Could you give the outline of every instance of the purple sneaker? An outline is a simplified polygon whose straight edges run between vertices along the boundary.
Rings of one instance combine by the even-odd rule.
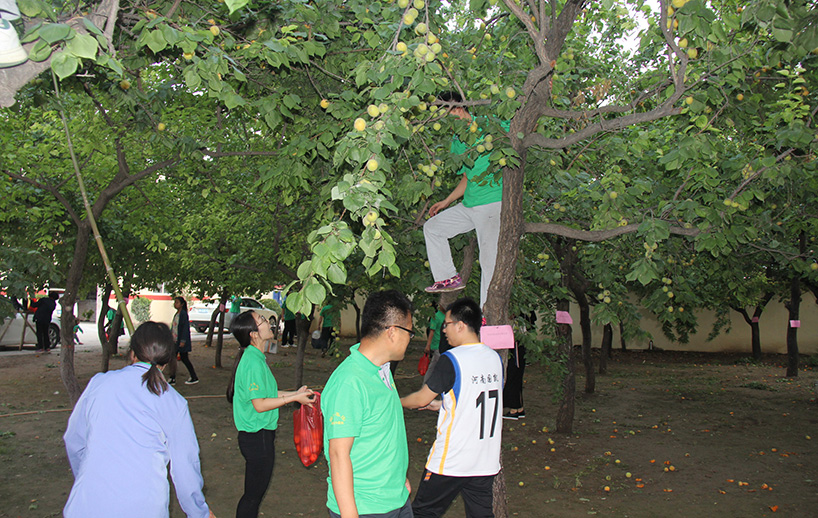
[[[465,287],[459,274],[457,274],[449,279],[435,282],[432,286],[425,288],[425,292],[433,293],[452,292],[466,288]]]

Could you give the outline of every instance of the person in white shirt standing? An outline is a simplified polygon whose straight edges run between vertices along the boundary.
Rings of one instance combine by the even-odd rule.
[[[428,458],[425,471],[412,506],[415,518],[442,517],[458,494],[462,495],[467,518],[494,517],[492,491],[494,478],[500,469],[500,450],[501,444],[503,375],[501,359],[496,352],[480,342],[479,334],[482,323],[482,313],[477,303],[468,297],[454,302],[447,310],[442,329],[452,348],[441,356],[433,373],[421,389],[401,399],[404,408],[438,410],[437,436]],[[442,402],[435,399],[439,394],[443,395]]]

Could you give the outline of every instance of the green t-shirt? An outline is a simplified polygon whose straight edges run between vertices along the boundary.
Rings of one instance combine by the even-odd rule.
[[[322,327],[325,328],[330,327],[334,327],[335,318],[337,312],[334,310],[332,305],[325,305],[321,310],[319,314],[323,319]]]
[[[485,153],[477,157],[472,167],[462,166],[458,174],[466,174],[468,180],[462,203],[466,207],[474,207],[502,201],[502,178],[496,181],[492,172],[483,178],[479,179],[482,174],[487,171],[490,165],[490,153]],[[470,147],[455,137],[452,141],[450,151],[455,154],[465,154]],[[509,128],[509,121],[501,121],[501,125],[506,132]],[[482,133],[482,127],[478,130]],[[483,141],[482,137],[478,142]]]
[[[239,431],[256,432],[262,429],[276,430],[278,421],[279,413],[278,409],[258,413],[252,405],[252,399],[278,397],[278,389],[276,380],[266,362],[265,355],[254,346],[248,345],[241,358],[236,372],[233,403],[233,414],[235,426]]]
[[[282,303],[282,308],[284,312],[284,320],[287,321],[294,320],[295,318],[295,314],[293,313],[287,308],[286,303],[286,298]]]
[[[326,460],[329,465],[329,439],[354,437],[350,455],[353,467],[354,496],[359,514],[371,514],[386,513],[401,507],[406,503],[409,493],[405,486],[408,464],[408,448],[402,406],[389,369],[376,366],[358,351],[360,343],[350,348],[350,354],[331,375],[321,396],[321,404],[324,417],[324,449]],[[339,509],[332,487],[331,474],[328,478],[327,507],[338,514]]]
[[[435,351],[439,350],[440,340],[441,335],[442,331],[442,325],[445,320],[445,315],[439,309],[434,316],[430,320],[429,324],[429,328],[434,331],[434,333],[430,347],[431,351]]]

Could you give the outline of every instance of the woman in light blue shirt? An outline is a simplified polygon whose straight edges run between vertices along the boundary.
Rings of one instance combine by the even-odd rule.
[[[169,516],[169,501],[168,464],[178,500],[188,518],[208,518],[213,516],[206,503],[202,491],[198,443],[186,400],[167,384],[160,369],[169,362],[174,344],[168,325],[146,321],[131,336],[131,365],[119,370],[95,375],[90,381],[71,414],[64,437],[66,449],[75,480],[64,511],[64,517],[164,518]]]

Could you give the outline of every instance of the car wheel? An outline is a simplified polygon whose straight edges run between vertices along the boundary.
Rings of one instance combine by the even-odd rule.
[[[58,346],[60,342],[60,330],[57,325],[53,323],[49,325],[48,332],[49,343],[51,348],[54,348]]]
[[[208,328],[208,326],[199,325],[201,326],[197,326],[196,329],[199,333],[203,333],[207,332]]]

